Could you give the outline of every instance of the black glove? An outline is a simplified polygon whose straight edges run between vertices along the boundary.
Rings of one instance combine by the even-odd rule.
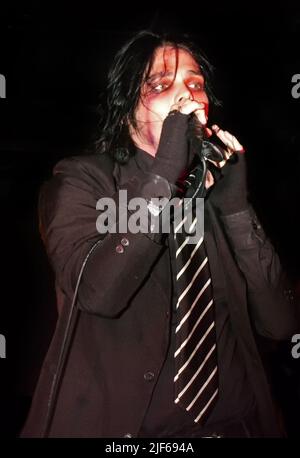
[[[169,183],[175,184],[177,180],[184,172],[188,166],[190,161],[189,156],[189,148],[187,134],[189,115],[183,114],[178,111],[175,111],[170,113],[164,121],[159,144],[155,159],[151,168],[151,172],[161,176],[167,179]]]
[[[232,157],[227,162],[224,167],[220,169],[221,175],[216,183],[213,185],[209,194],[209,201],[220,210],[221,214],[226,215],[237,213],[243,211],[248,207],[247,194],[247,185],[246,168],[245,153],[234,153]]]

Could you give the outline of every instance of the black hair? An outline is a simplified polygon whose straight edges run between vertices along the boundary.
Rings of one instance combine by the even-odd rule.
[[[100,107],[105,115],[102,120],[101,133],[95,143],[96,151],[101,153],[108,152],[113,155],[114,160],[125,164],[134,153],[135,149],[129,133],[129,125],[136,129],[135,111],[140,98],[142,85],[147,79],[153,63],[155,52],[157,48],[169,45],[177,49],[183,49],[190,53],[197,63],[203,74],[205,81],[205,90],[209,99],[210,103],[217,105],[218,101],[212,92],[211,81],[213,69],[203,52],[185,35],[179,37],[165,34],[161,35],[146,30],[140,32],[127,42],[117,53],[109,70],[105,106]]]

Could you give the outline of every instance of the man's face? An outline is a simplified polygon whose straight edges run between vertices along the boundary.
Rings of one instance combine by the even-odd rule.
[[[201,103],[205,103],[208,109],[208,98],[204,89],[204,78],[194,58],[186,51],[182,49],[177,50],[169,46],[162,48],[158,48],[155,55],[153,64],[148,78],[141,90],[141,96],[135,114],[138,127],[136,131],[131,128],[131,137],[136,145],[150,154],[155,156],[161,133],[163,121],[167,116],[173,104],[177,103],[182,97],[191,99]]]

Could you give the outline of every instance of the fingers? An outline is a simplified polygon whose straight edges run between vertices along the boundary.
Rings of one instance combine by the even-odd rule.
[[[217,125],[213,125],[212,128],[214,132],[223,143],[229,148],[228,152],[229,156],[234,152],[238,152],[242,153],[245,151],[243,147],[235,137],[227,131],[220,129]]]
[[[205,188],[208,189],[213,185],[215,181],[213,176],[211,172],[208,170],[207,172],[205,184]]]
[[[205,131],[207,136],[207,138],[211,137],[213,133],[211,129],[207,127],[205,127]]]
[[[178,103],[172,105],[171,107],[171,111],[176,110],[177,110],[184,114],[188,115],[194,112],[202,126],[205,126],[207,123],[207,117],[205,112],[206,108],[204,103],[200,103],[194,100],[191,100],[187,98],[182,97],[179,101]]]
[[[207,123],[207,117],[205,111],[205,105],[203,104],[202,103],[203,107],[194,111],[194,112],[202,126],[205,126]]]
[[[209,161],[213,164],[218,168],[221,168],[226,164],[227,160],[229,157],[226,156],[226,161],[224,158],[224,160],[220,162],[216,162],[210,159],[207,160]]]
[[[205,103],[197,102],[197,101],[182,97],[178,103],[172,105],[170,111],[177,110],[184,114],[188,115],[194,113],[197,117],[200,123],[204,128],[205,133],[207,138],[211,137],[213,133],[210,128],[206,127],[207,123],[207,107]]]

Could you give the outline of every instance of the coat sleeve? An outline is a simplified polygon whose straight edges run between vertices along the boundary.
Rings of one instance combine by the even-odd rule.
[[[238,265],[246,280],[249,310],[252,321],[258,333],[265,337],[278,340],[290,339],[292,335],[298,328],[296,308],[293,291],[290,283],[281,266],[279,258],[266,235],[254,211],[251,207],[242,212],[222,217],[225,230]]]
[[[118,193],[112,186],[112,177],[105,174],[98,168],[97,173],[85,162],[77,158],[62,160],[55,168],[53,178],[42,187],[39,204],[40,228],[49,258],[54,269],[58,285],[68,297],[72,298],[83,261],[94,244],[101,240],[89,258],[84,270],[78,292],[78,305],[81,310],[110,318],[117,317],[126,307],[130,299],[137,291],[150,273],[153,265],[167,247],[151,238],[151,234],[129,232],[100,234],[95,224],[101,212],[95,208],[101,197],[111,197],[115,203],[116,214],[119,220],[129,218],[128,207],[119,205]],[[138,170],[136,175],[121,188],[127,191],[128,199],[138,195],[141,185],[147,184],[147,192],[151,194],[157,187],[157,176],[154,183],[142,170]]]

